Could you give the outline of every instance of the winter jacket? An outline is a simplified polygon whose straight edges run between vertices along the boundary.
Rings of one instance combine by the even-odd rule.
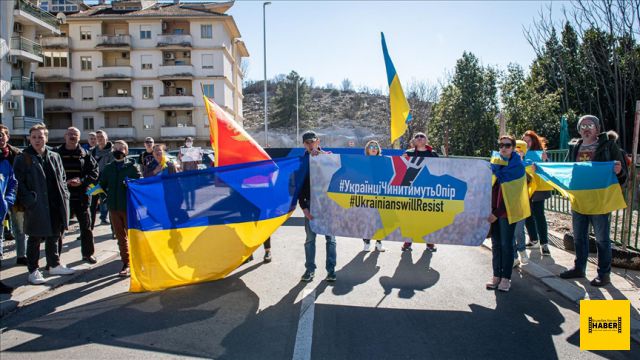
[[[141,177],[141,175],[138,169],[132,161],[126,159],[121,162],[114,161],[105,166],[99,177],[99,183],[102,188],[107,194],[107,206],[109,210],[116,211],[127,211],[127,188],[125,183],[127,178],[132,179],[137,179]]]
[[[9,144],[7,144],[8,150],[9,148],[8,155],[5,157],[0,151],[0,160],[8,160],[12,167],[16,156],[22,152],[20,149]]]
[[[64,144],[53,149],[60,155],[67,179],[78,178],[82,181],[82,185],[77,187],[68,187],[71,200],[81,200],[88,205],[89,197],[86,193],[88,186],[97,183],[99,174],[98,171],[98,165],[96,161],[85,149],[78,145],[76,149],[72,150],[67,150]]]
[[[604,132],[598,135],[597,146],[594,155],[593,161],[607,162],[608,161],[620,161],[622,165],[622,169],[619,174],[617,174],[618,181],[621,185],[626,182],[628,171],[627,165],[623,153],[617,145],[618,134],[613,131],[608,132]],[[569,144],[569,151],[565,160],[568,162],[575,162],[583,140],[581,139],[574,139]]]
[[[114,161],[114,157],[112,151],[113,145],[111,142],[107,142],[105,146],[102,150],[96,145],[90,152],[98,164],[99,172],[102,172],[106,165]]]
[[[59,229],[55,229],[52,222],[53,212],[57,212],[63,229],[68,229],[69,211],[69,194],[66,183],[66,177],[60,156],[48,147],[40,157],[33,148],[30,146],[15,158],[14,167],[15,176],[18,182],[17,199],[25,206],[24,229],[26,235],[39,237],[60,236]],[[45,166],[45,162],[49,162],[55,175],[55,187],[58,192],[57,194],[49,194]],[[54,201],[52,195],[60,199],[59,207],[53,208]]]
[[[2,202],[0,202],[0,219],[4,219],[7,213],[16,200],[17,182],[14,175],[13,167],[8,160],[0,160],[0,190],[2,194]]]

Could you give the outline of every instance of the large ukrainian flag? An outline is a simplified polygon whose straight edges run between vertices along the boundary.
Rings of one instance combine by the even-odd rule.
[[[525,170],[520,156],[515,151],[512,155],[511,158],[507,160],[501,157],[499,152],[494,151],[490,161],[494,178],[494,182],[499,181],[508,218],[509,223],[513,224],[530,216],[530,208],[528,191]]]
[[[131,270],[130,291],[137,292],[161,289],[223,278],[236,268],[280,226],[286,221],[295,208],[298,195],[308,169],[308,163],[297,157],[226,166],[199,171],[157,176],[128,182],[128,212]]]
[[[615,162],[589,162],[567,163],[536,163],[536,173],[556,189],[564,196],[570,199],[572,209],[581,214],[590,215],[606,214],[626,207],[621,187],[613,170]]]
[[[391,119],[390,124],[391,144],[406,132],[408,123],[412,120],[412,116],[410,112],[410,107],[402,89],[400,81],[393,64],[388,53],[385,38],[383,33],[381,33],[381,40],[389,87],[390,107]]]

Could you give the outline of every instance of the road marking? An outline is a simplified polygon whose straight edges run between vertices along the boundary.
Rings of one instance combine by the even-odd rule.
[[[311,356],[313,333],[315,298],[315,289],[304,289],[302,294],[303,296],[301,307],[300,315],[294,348],[293,359],[296,360],[310,360]]]

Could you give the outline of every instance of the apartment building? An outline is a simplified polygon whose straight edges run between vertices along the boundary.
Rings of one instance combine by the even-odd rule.
[[[37,0],[8,0],[0,2],[0,15],[2,19],[0,29],[0,122],[9,128],[13,139],[23,144],[29,128],[33,125],[44,121],[44,90],[40,83],[36,80],[35,75],[38,64],[44,60],[39,40],[42,36],[60,35],[59,20],[51,14],[38,8]]]
[[[125,139],[135,146],[141,146],[145,137],[150,136],[173,147],[183,143],[185,136],[193,136],[201,146],[209,142],[208,120],[202,97],[203,93],[212,98],[233,118],[242,125],[242,73],[240,69],[241,58],[249,56],[233,18],[225,13],[234,3],[158,3],[147,0],[112,0],[110,4],[100,4],[61,16],[63,23],[60,27],[61,36],[45,36],[41,38],[42,62],[35,72],[35,79],[41,84],[44,97],[44,119],[50,130],[50,141],[61,141],[67,126],[75,126],[86,132],[103,128],[112,139]],[[49,0],[53,5],[62,6],[57,0]]]

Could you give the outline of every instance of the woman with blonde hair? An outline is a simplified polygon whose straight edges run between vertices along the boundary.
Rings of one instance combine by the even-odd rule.
[[[382,151],[380,145],[376,140],[369,140],[365,146],[364,152],[366,156],[382,156]],[[384,252],[386,250],[382,246],[382,242],[378,239],[375,246],[375,250],[380,252]],[[370,249],[370,239],[363,239],[364,245],[364,251],[368,252]]]
[[[152,172],[153,175],[157,175],[163,173],[168,174],[172,174],[177,172],[175,164],[167,158],[165,151],[165,144],[155,144],[153,147],[153,154],[154,158],[158,164]]]

